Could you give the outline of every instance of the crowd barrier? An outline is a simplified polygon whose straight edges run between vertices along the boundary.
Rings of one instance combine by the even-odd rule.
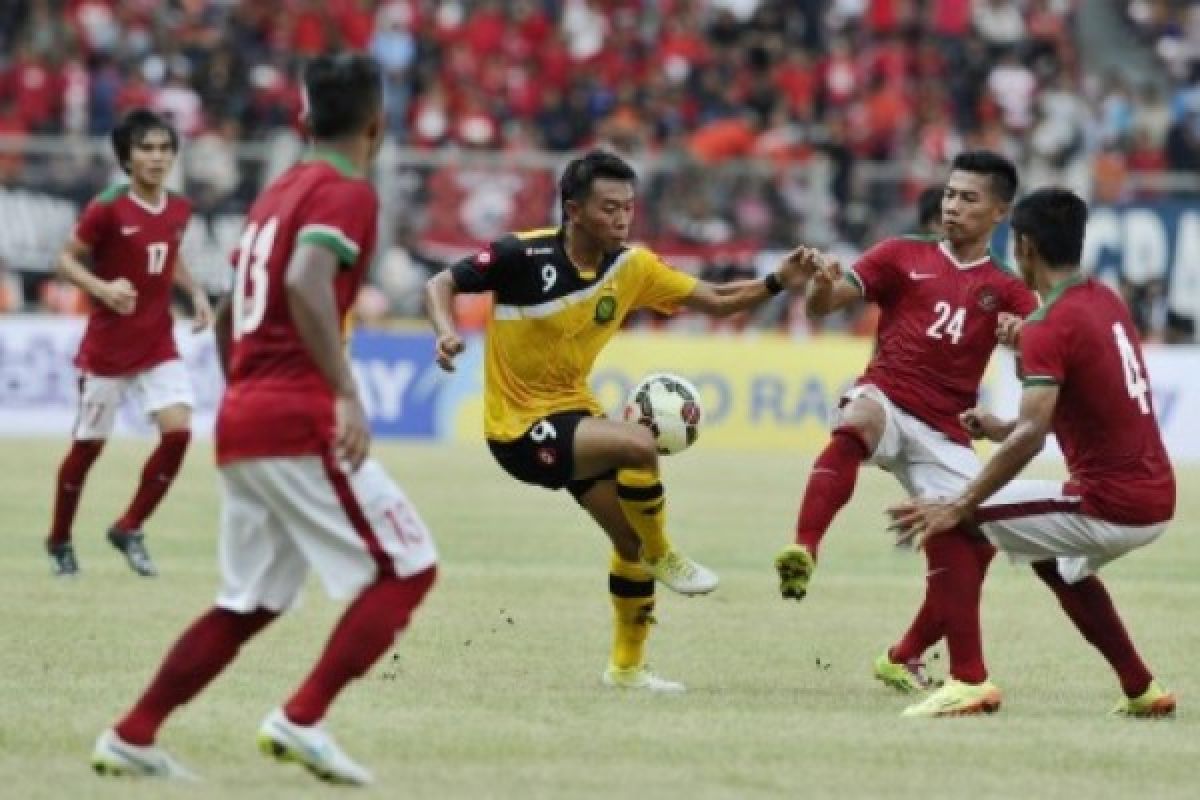
[[[828,420],[842,392],[853,382],[871,353],[869,340],[828,336],[796,342],[775,334],[712,336],[630,333],[619,335],[602,354],[593,373],[593,386],[605,407],[617,411],[630,387],[645,373],[668,370],[689,378],[700,390],[706,415],[701,441],[705,448],[774,449],[813,455],[827,438]],[[381,439],[480,441],[481,437],[483,342],[471,339],[455,373],[442,373],[433,361],[433,337],[425,331],[401,332],[362,330],[350,340],[353,365],[374,434]],[[0,436],[68,435],[77,410],[77,374],[71,362],[84,326],[81,319],[27,316],[0,317]],[[1185,410],[1200,408],[1200,347],[1147,347],[1146,352],[1160,422],[1173,456],[1179,461],[1200,463],[1200,419]],[[222,385],[212,333],[193,334],[183,322],[174,331],[196,391],[195,425],[198,436],[210,435]],[[1019,391],[1010,356],[998,356],[984,385],[984,400],[1003,414],[1013,413]],[[150,427],[130,403],[119,416],[117,435],[149,435]]]

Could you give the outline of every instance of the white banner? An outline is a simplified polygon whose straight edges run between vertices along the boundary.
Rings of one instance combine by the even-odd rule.
[[[53,434],[67,437],[71,431],[77,410],[78,394],[78,372],[72,363],[86,322],[83,318],[44,317],[18,315],[0,318],[0,436]],[[216,409],[223,386],[217,361],[215,343],[211,331],[193,335],[189,323],[179,322],[174,329],[175,337],[180,353],[188,367],[196,398],[192,428],[197,436],[211,436]],[[127,399],[118,417],[116,435],[149,435],[154,427],[132,400]]]
[[[1183,346],[1143,345],[1143,352],[1149,374],[1155,409],[1164,440],[1175,464],[1200,463],[1200,417],[1196,414],[1200,406],[1200,346]],[[1016,414],[1021,388],[1017,380],[1012,355],[1001,348],[997,353],[995,390],[991,405],[995,413],[1009,419]],[[1061,459],[1061,454],[1052,439],[1043,455]],[[1113,391],[1123,391],[1123,387],[1115,386]]]

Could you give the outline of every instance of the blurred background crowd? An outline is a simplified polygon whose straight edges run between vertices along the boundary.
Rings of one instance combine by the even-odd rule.
[[[373,319],[419,314],[418,287],[426,274],[506,229],[541,225],[553,217],[555,171],[567,153],[602,145],[632,158],[644,175],[638,235],[683,267],[717,278],[760,273],[781,249],[804,240],[852,257],[876,239],[915,227],[917,198],[961,149],[983,147],[1004,152],[1020,163],[1024,185],[1064,182],[1097,203],[1200,198],[1200,5],[1186,0],[286,0],[3,0],[0,7],[0,183],[10,194],[36,192],[78,208],[112,176],[100,141],[127,109],[146,105],[169,115],[186,139],[178,185],[194,199],[212,250],[218,252],[262,182],[296,151],[299,64],[314,54],[341,47],[373,52],[385,66],[390,147],[382,169],[387,236],[362,313]],[[1146,336],[1176,340],[1194,337],[1194,321],[1167,308],[1164,277],[1120,278]],[[46,264],[9,263],[0,296],[5,308],[75,308],[70,291],[46,279]],[[799,309],[779,306],[751,323],[807,331]],[[855,316],[833,324],[867,331],[870,317]],[[220,288],[218,265],[209,283]]]

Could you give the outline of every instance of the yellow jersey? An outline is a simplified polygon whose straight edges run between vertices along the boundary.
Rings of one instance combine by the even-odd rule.
[[[493,310],[486,329],[485,370],[485,436],[502,443],[518,438],[538,420],[550,414],[574,410],[604,412],[587,383],[597,355],[618,330],[628,313],[643,307],[670,314],[694,291],[698,279],[667,266],[656,254],[641,246],[628,246],[608,255],[595,272],[579,271],[566,254],[562,228],[548,228],[508,235],[479,253],[452,266],[452,275],[458,292],[494,292]]]

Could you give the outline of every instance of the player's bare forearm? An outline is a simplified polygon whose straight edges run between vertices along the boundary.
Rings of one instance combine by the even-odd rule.
[[[183,257],[181,255],[176,258],[174,273],[174,284],[190,295],[197,293],[200,289],[193,276]]]
[[[839,278],[836,282],[831,283],[820,280],[812,280],[806,299],[806,315],[811,318],[820,318],[846,307],[861,299],[861,294],[856,286],[843,278]]]
[[[1009,432],[995,453],[978,475],[963,492],[961,503],[971,512],[998,490],[1017,476],[1042,449],[1051,426],[1059,392],[1058,385],[1027,386],[1022,392],[1018,417],[1015,421],[1009,424]]]
[[[436,336],[455,335],[457,331],[453,316],[454,297],[458,293],[450,270],[443,270],[430,278],[425,285],[425,302],[426,312]]]
[[[297,330],[312,360],[338,396],[356,397],[356,386],[350,366],[344,352],[333,284],[338,265],[334,256],[322,247],[311,245],[299,245],[288,267],[285,283],[288,307]]]
[[[56,274],[61,278],[68,281],[93,297],[100,298],[103,293],[105,283],[80,261],[87,255],[87,248],[73,239],[64,247],[59,256],[56,266]]]
[[[735,281],[723,284],[714,284],[704,281],[698,282],[695,291],[682,303],[685,307],[717,317],[723,317],[757,307],[770,297],[771,293],[762,279]]]
[[[223,376],[228,377],[229,371],[229,362],[232,340],[232,320],[231,305],[229,297],[225,297],[220,300],[214,313],[214,332],[219,364]]]

